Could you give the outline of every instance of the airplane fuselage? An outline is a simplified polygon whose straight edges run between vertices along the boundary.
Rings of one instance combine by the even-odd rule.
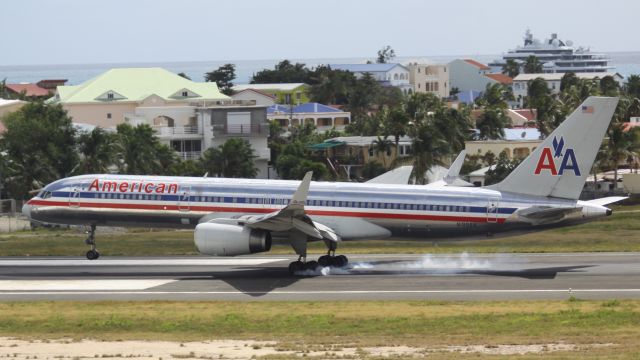
[[[576,211],[562,216],[549,225],[587,221],[607,214],[607,208],[578,201],[553,198],[531,197],[478,188],[429,188],[413,185],[391,185],[358,183],[312,182],[304,210],[312,219],[333,229],[345,240],[363,238],[384,238],[391,235],[428,238],[457,237],[487,233],[497,233],[509,230],[534,230],[538,227],[522,220],[517,215],[517,210],[533,207],[574,207]],[[50,184],[25,205],[25,211],[34,220],[49,223],[108,226],[192,228],[202,222],[217,218],[224,218],[271,213],[286,207],[300,181],[205,178],[114,175],[83,175],[63,179]]]

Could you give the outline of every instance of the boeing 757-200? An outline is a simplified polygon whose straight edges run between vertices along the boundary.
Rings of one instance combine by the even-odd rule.
[[[117,175],[85,175],[66,178],[49,184],[23,207],[23,213],[35,221],[91,226],[86,243],[92,247],[87,253],[89,260],[98,258],[94,237],[96,226],[110,226],[195,228],[195,243],[201,254],[230,256],[270,251],[272,236],[286,237],[299,258],[288,266],[291,272],[323,266],[345,266],[348,260],[343,255],[335,256],[338,242],[351,239],[378,239],[393,236],[408,236],[428,239],[503,232],[511,230],[531,231],[550,226],[562,226],[593,220],[612,213],[605,205],[623,199],[618,197],[584,201],[578,199],[617,104],[617,98],[589,97],[509,175],[500,183],[485,188],[473,187],[402,185],[371,183],[313,182],[309,173],[300,181]],[[317,261],[307,261],[307,245],[309,241],[324,241],[329,251]]]

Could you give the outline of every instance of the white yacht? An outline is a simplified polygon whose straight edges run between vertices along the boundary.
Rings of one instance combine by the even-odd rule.
[[[579,73],[594,72],[598,73],[610,72],[615,68],[608,65],[609,58],[606,54],[593,52],[588,48],[580,47],[574,48],[571,40],[562,41],[556,33],[551,34],[550,38],[543,41],[534,38],[530,30],[527,30],[524,38],[524,45],[508,51],[502,58],[489,64],[494,71],[500,72],[506,61],[511,59],[523,64],[530,55],[536,56],[543,65],[543,73],[565,73],[570,72]]]

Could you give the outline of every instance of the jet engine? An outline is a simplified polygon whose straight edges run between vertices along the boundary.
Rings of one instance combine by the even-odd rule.
[[[199,252],[206,255],[227,256],[243,255],[269,251],[271,247],[272,241],[270,232],[258,229],[252,229],[244,226],[228,224],[206,223],[202,223],[196,226],[194,234],[195,244]]]

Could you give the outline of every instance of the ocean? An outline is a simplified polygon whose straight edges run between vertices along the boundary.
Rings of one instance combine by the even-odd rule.
[[[176,73],[183,72],[195,81],[204,81],[205,73],[216,69],[223,64],[232,63],[236,65],[236,77],[234,84],[248,84],[253,74],[263,69],[272,69],[280,60],[267,60],[208,61],[176,62],[113,63],[95,64],[40,65],[18,65],[0,66],[0,81],[5,78],[8,83],[18,83],[23,82],[34,83],[44,79],[68,79],[67,85],[77,85],[98,75],[112,68],[133,67],[161,67]],[[615,71],[626,77],[633,74],[640,74],[640,52],[612,52],[608,54],[611,60],[609,64],[615,67]],[[446,63],[458,58],[472,58],[484,63],[488,63],[501,57],[501,55],[447,55],[442,56],[428,56],[398,57],[393,61],[401,63],[413,62],[426,63]],[[289,59],[293,63],[297,62],[305,63],[310,69],[322,64],[341,63],[363,63],[372,58],[357,58]]]

